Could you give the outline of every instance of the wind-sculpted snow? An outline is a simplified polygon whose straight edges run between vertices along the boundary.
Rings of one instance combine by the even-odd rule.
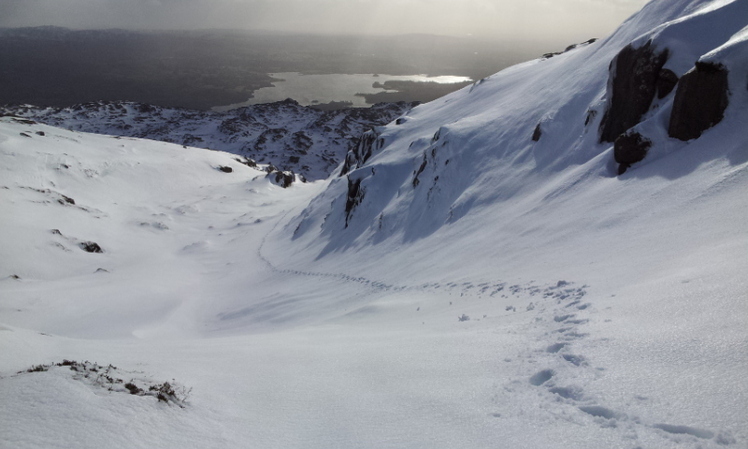
[[[28,105],[0,107],[0,115],[13,115],[72,130],[150,139],[238,154],[264,164],[272,164],[282,171],[292,171],[310,180],[323,179],[330,175],[343,159],[348,151],[357,146],[359,137],[370,129],[391,122],[414,106],[414,103],[385,103],[366,108],[355,108],[327,111],[301,106],[292,99],[281,102],[250,106],[223,112],[211,112],[169,108],[129,102],[98,102],[81,104],[65,108],[40,108]]]

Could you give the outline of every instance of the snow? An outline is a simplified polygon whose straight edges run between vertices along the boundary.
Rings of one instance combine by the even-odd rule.
[[[366,108],[349,108],[332,111],[324,111],[302,106],[294,100],[285,100],[274,103],[254,105],[220,113],[178,108],[169,108],[124,101],[100,101],[80,104],[64,108],[38,107],[31,105],[8,105],[0,107],[0,114],[21,117],[70,130],[149,139],[228,152],[251,158],[263,164],[272,164],[284,171],[292,170],[311,180],[327,178],[360,134],[373,127],[388,123],[410,109],[415,103],[382,103]]]
[[[412,110],[403,121],[378,130],[385,146],[348,175],[366,190],[346,225],[346,176],[281,188],[231,154],[145,140],[79,133],[3,116],[0,121],[0,448],[76,447],[443,448],[748,447],[748,387],[748,257],[748,139],[742,129],[747,118],[745,25],[707,35],[690,33],[688,23],[734,16],[745,1],[652,2],[606,39],[552,57],[515,66],[463,90]],[[697,139],[681,143],[661,130],[673,95],[665,98],[639,126],[653,139],[653,152],[622,175],[615,176],[611,145],[597,143],[610,61],[628,42],[653,35],[710,43],[691,59],[716,60],[730,68],[731,97],[724,119]],[[61,363],[64,359],[115,365],[117,377],[151,385],[168,381],[190,390],[183,407],[109,388],[62,367],[26,373],[33,365]],[[99,243],[103,253],[84,252],[80,242]],[[539,122],[543,133],[538,143],[530,139]],[[585,125],[589,110],[599,112]]]

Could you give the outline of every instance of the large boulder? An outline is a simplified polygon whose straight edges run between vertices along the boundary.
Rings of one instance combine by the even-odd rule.
[[[721,121],[728,103],[728,71],[723,65],[703,62],[697,62],[694,68],[682,76],[677,88],[673,104],[668,131],[669,136],[684,141],[700,137],[703,132]]]
[[[611,64],[610,80],[607,95],[608,100],[606,111],[600,126],[600,142],[613,142],[622,134],[640,122],[642,117],[649,109],[658,89],[658,81],[664,65],[670,53],[667,49],[657,52],[650,40],[647,43],[638,48],[633,48],[630,44],[621,50]],[[668,84],[668,80],[663,80],[664,84]]]

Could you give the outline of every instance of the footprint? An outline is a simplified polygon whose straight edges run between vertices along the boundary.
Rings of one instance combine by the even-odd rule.
[[[551,345],[546,348],[546,352],[551,353],[557,353],[567,345],[566,343],[556,343]]]
[[[610,420],[619,418],[620,416],[619,414],[605,407],[594,405],[590,406],[580,406],[579,409],[583,412],[588,414],[594,417],[599,417],[604,418]]]
[[[554,388],[549,388],[549,392],[553,393],[563,398],[572,400],[577,401],[582,400],[583,396],[581,389],[574,387],[552,387]]]
[[[580,339],[588,336],[590,334],[586,333],[581,333],[577,332],[573,331],[575,332],[568,332],[563,336],[569,339]]]
[[[677,425],[664,424],[654,424],[652,427],[659,429],[672,434],[686,434],[694,436],[699,438],[706,439],[710,439],[714,437],[715,433],[708,430],[695,428],[687,426]]]
[[[530,377],[529,382],[534,386],[539,386],[550,380],[555,374],[554,370],[547,369],[539,372]]]
[[[585,363],[585,358],[582,356],[575,355],[571,354],[565,354],[561,356],[568,362],[571,363],[576,366],[580,366]]]
[[[590,321],[587,319],[579,319],[577,320],[570,320],[566,321],[566,323],[576,325],[580,325],[585,324]]]

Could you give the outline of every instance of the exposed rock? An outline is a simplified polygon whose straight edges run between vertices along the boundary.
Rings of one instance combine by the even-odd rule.
[[[63,205],[68,204],[75,205],[75,203],[74,199],[71,198],[61,194],[59,195],[63,198],[61,198],[57,200],[58,202],[59,203]]]
[[[304,131],[298,131],[293,134],[292,139],[292,143],[294,147],[294,151],[299,154],[305,155],[308,154],[308,150],[313,146],[314,142],[312,138],[307,135]]]
[[[697,62],[694,68],[682,76],[676,92],[669,124],[668,133],[670,137],[677,138],[684,141],[700,137],[703,132],[721,121],[728,103],[728,70],[720,64]]]
[[[246,158],[235,158],[236,161],[242,164],[252,168],[256,168],[258,164],[254,160]]]
[[[359,144],[359,138],[366,130],[385,125],[406,113],[418,103],[381,103],[368,108],[353,108],[325,111],[303,106],[292,100],[248,106],[224,112],[202,111],[162,107],[130,102],[96,101],[65,108],[43,108],[26,105],[0,106],[0,115],[10,115],[22,123],[32,125],[36,123],[29,118],[37,118],[40,122],[77,131],[104,133],[110,135],[144,138],[228,152],[253,159],[261,164],[273,163],[281,170],[302,174],[312,180],[327,178],[340,164],[347,154]],[[298,156],[298,162],[291,162],[290,156]],[[32,130],[27,135],[37,137]]]
[[[135,108],[141,113],[152,113],[157,111],[157,107],[154,106],[149,104],[139,103],[135,103]]]
[[[346,175],[357,168],[363,165],[373,154],[377,150],[383,147],[384,143],[375,130],[370,130],[361,135],[355,147],[347,153],[341,172],[340,176]]]
[[[679,78],[672,70],[668,69],[662,69],[659,73],[656,87],[658,100],[665,97],[670,94],[675,87],[678,82]]]
[[[586,126],[595,118],[597,114],[597,110],[591,109],[590,108],[587,112],[584,125]]]
[[[283,188],[287,188],[292,185],[295,179],[295,174],[291,171],[281,171],[276,169],[269,172],[266,176],[275,184]]]
[[[14,117],[13,120],[18,123],[30,125],[34,125],[39,123],[33,120],[23,119]],[[2,115],[5,116],[14,116],[8,112],[3,112]]]
[[[632,164],[643,160],[652,144],[653,143],[637,132],[633,132],[620,135],[616,140],[614,144],[614,157],[616,162],[619,163],[618,174],[623,174]]]
[[[349,222],[350,218],[355,207],[359,205],[363,200],[365,191],[360,187],[361,179],[353,180],[348,176],[348,192],[346,201],[345,212],[346,215],[345,220],[345,226],[347,229]]]
[[[541,59],[548,59],[553,57],[570,51],[580,46],[592,44],[598,40],[597,38],[592,38],[588,40],[581,43],[576,44],[572,44],[566,47],[564,51],[552,52],[546,53],[542,55]]]
[[[535,142],[539,141],[542,134],[541,126],[539,122],[534,130],[532,137],[532,141],[536,141]]]
[[[201,137],[195,136],[191,134],[185,134],[182,139],[181,144],[185,146],[194,146],[197,144],[204,142],[204,141]]]
[[[657,89],[659,75],[669,55],[668,49],[656,53],[650,40],[641,47],[634,49],[631,45],[627,45],[615,58],[611,64],[611,71],[607,94],[607,107],[600,126],[601,133],[599,142],[613,142],[622,134],[632,127],[639,123],[642,117],[649,109]]]
[[[80,248],[87,252],[92,253],[103,253],[102,249],[97,243],[93,242],[80,242],[79,244]]]
[[[231,173],[233,172],[233,168],[228,166],[221,166],[217,167],[217,169],[225,173]]]
[[[418,170],[414,172],[414,177],[412,182],[413,188],[417,187],[420,183],[419,177],[421,174],[425,169],[427,165],[427,155],[428,154],[424,153],[423,160]]]

